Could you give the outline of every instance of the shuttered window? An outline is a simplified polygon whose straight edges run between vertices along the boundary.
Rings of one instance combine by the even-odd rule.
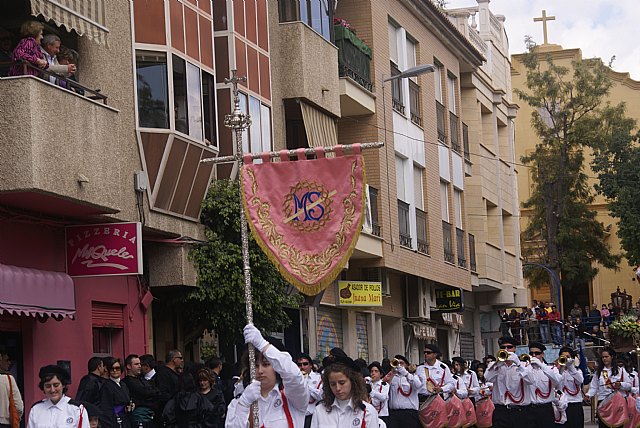
[[[342,314],[340,309],[326,306],[320,306],[317,311],[317,347],[319,356],[322,358],[328,355],[330,350],[335,347],[343,348]]]
[[[115,304],[99,302],[92,302],[92,326],[102,328],[124,328],[124,306]]]
[[[358,358],[364,359],[365,361],[369,361],[368,346],[367,316],[365,313],[356,312],[356,333]]]

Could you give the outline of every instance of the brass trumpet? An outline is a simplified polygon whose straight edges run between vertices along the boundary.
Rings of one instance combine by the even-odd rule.
[[[559,357],[557,361],[558,365],[562,367],[566,366],[568,362],[568,358],[565,356],[563,355]]]
[[[523,354],[518,358],[523,362],[529,363],[531,362],[531,358],[529,354]]]
[[[500,349],[497,355],[497,360],[501,362],[505,362],[508,358],[509,356],[508,351],[507,351],[504,349]]]
[[[390,365],[394,370],[397,369],[400,363],[400,362],[397,358],[393,358],[390,362]]]

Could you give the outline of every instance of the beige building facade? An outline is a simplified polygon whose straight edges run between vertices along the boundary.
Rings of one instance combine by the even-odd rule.
[[[611,295],[619,288],[632,295],[634,304],[640,297],[633,269],[624,258],[620,264],[620,269],[616,271],[598,266],[599,272],[590,283],[563,295],[563,304],[565,312],[577,302],[582,307],[589,304],[598,304],[599,309],[602,304],[611,303]],[[610,70],[609,75],[613,84],[608,99],[613,105],[625,102],[628,116],[640,119],[640,82],[631,79],[628,73],[621,73]],[[533,151],[539,139],[529,124],[532,109],[529,105],[522,103],[516,122],[517,136],[516,159]],[[597,212],[597,220],[603,223],[607,231],[606,242],[614,254],[622,251],[617,233],[617,220],[609,215],[606,201],[600,194],[590,208]],[[547,55],[558,65],[567,67],[571,70],[572,62],[583,60],[581,49],[566,49],[559,45],[551,44],[544,44],[536,47],[542,61]],[[531,175],[526,167],[518,165],[518,192],[521,204],[530,197]],[[525,89],[526,71],[522,63],[522,55],[512,55],[513,68],[512,73],[513,88]],[[556,301],[558,297],[550,296],[548,286],[537,289],[530,289],[530,298],[545,301]],[[589,177],[589,185],[596,185],[595,173],[589,167],[591,156],[587,152],[583,170]],[[524,230],[530,210],[522,209],[520,227]]]

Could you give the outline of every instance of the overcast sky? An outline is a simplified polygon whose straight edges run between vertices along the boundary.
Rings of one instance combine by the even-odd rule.
[[[599,57],[606,63],[615,55],[613,69],[620,72],[629,72],[634,79],[640,80],[640,1],[635,0],[492,0],[489,6],[492,13],[506,16],[505,25],[509,39],[511,54],[525,51],[524,36],[531,35],[538,45],[543,43],[543,31],[541,22],[533,22],[533,17],[540,17],[543,9],[547,10],[547,16],[555,16],[556,20],[547,22],[549,43],[558,44],[565,48],[581,48],[584,58]],[[447,9],[477,5],[476,0],[447,0]]]

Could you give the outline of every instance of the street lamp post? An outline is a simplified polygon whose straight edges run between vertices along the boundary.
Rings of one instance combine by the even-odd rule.
[[[386,77],[384,73],[382,73],[382,91],[383,117],[384,123],[383,125],[384,137],[383,141],[385,146],[385,151],[388,150],[387,138],[386,105],[385,82],[405,78],[415,77],[424,74],[434,72],[436,68],[431,64],[421,64],[403,71],[398,74],[392,76]],[[387,190],[389,219],[391,219],[391,201],[390,192],[389,167],[389,157],[387,151],[386,156]],[[391,250],[394,251],[394,244],[393,233],[391,233],[390,240]]]

